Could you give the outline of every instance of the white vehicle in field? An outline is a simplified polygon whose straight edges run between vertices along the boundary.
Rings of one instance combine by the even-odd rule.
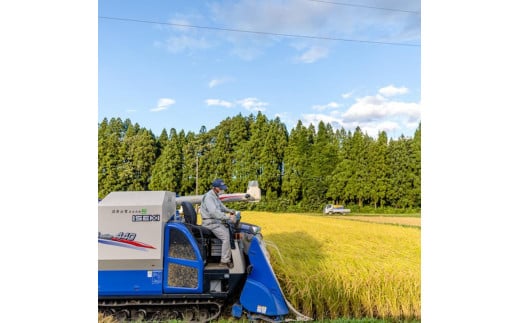
[[[327,214],[335,214],[333,213],[342,214],[347,214],[351,212],[350,209],[347,209],[342,206],[344,205],[339,205],[327,204],[324,209],[324,213]]]

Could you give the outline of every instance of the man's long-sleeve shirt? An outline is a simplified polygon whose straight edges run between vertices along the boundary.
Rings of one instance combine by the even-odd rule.
[[[212,189],[203,196],[200,210],[202,219],[202,224],[209,224],[213,223],[212,219],[218,220],[219,223],[223,220],[228,219],[228,216],[224,213],[227,212],[231,213],[235,211],[226,207],[218,197],[216,193]]]

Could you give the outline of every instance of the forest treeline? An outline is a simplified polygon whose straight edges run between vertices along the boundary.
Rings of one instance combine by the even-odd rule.
[[[419,125],[412,139],[402,135],[397,139],[388,138],[386,132],[380,132],[376,138],[370,137],[358,127],[354,131],[334,130],[330,124],[321,122],[316,127],[311,123],[307,128],[300,120],[290,133],[278,117],[270,120],[260,112],[255,115],[244,116],[240,114],[226,119],[209,131],[203,125],[198,133],[171,128],[168,134],[165,128],[158,137],[149,130],[136,123],[118,118],[104,119],[98,126],[98,198],[102,198],[112,191],[149,190],[165,190],[175,192],[180,196],[202,194],[208,190],[213,179],[218,177],[224,179],[229,188],[228,192],[246,192],[248,181],[257,180],[262,190],[262,202],[250,204],[246,207],[274,211],[321,211],[326,203],[342,204],[359,211],[365,208],[380,209],[421,210],[421,130]]]

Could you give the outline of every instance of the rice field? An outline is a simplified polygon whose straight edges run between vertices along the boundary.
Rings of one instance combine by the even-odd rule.
[[[295,214],[280,214],[261,212],[243,211],[241,221],[260,225],[271,255],[271,262],[287,299],[300,312],[317,320],[344,318],[374,318],[396,320],[420,320],[421,306],[420,261],[421,257],[420,240],[421,231],[417,228],[356,221],[345,221],[344,217],[335,217]]]
[[[414,223],[404,223],[398,221],[410,221],[403,217],[382,219],[372,216],[368,217],[308,215],[288,213],[283,214],[264,212],[242,211],[242,221],[260,226],[270,254],[271,263],[287,300],[301,313],[322,322],[364,322],[368,320],[372,322],[418,322],[421,317],[421,241],[420,218],[413,218]],[[98,322],[113,323],[112,318],[100,316]]]

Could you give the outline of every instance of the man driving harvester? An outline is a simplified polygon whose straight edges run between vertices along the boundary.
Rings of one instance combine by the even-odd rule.
[[[202,220],[202,225],[212,231],[214,235],[222,241],[222,248],[220,264],[228,267],[229,268],[233,268],[233,264],[231,261],[231,256],[230,233],[229,228],[224,225],[225,221],[229,220],[234,224],[236,220],[235,215],[236,211],[226,207],[221,201],[218,196],[228,189],[227,187],[222,179],[218,178],[212,182],[212,188],[203,196],[200,209]],[[230,213],[229,217],[226,213]]]

